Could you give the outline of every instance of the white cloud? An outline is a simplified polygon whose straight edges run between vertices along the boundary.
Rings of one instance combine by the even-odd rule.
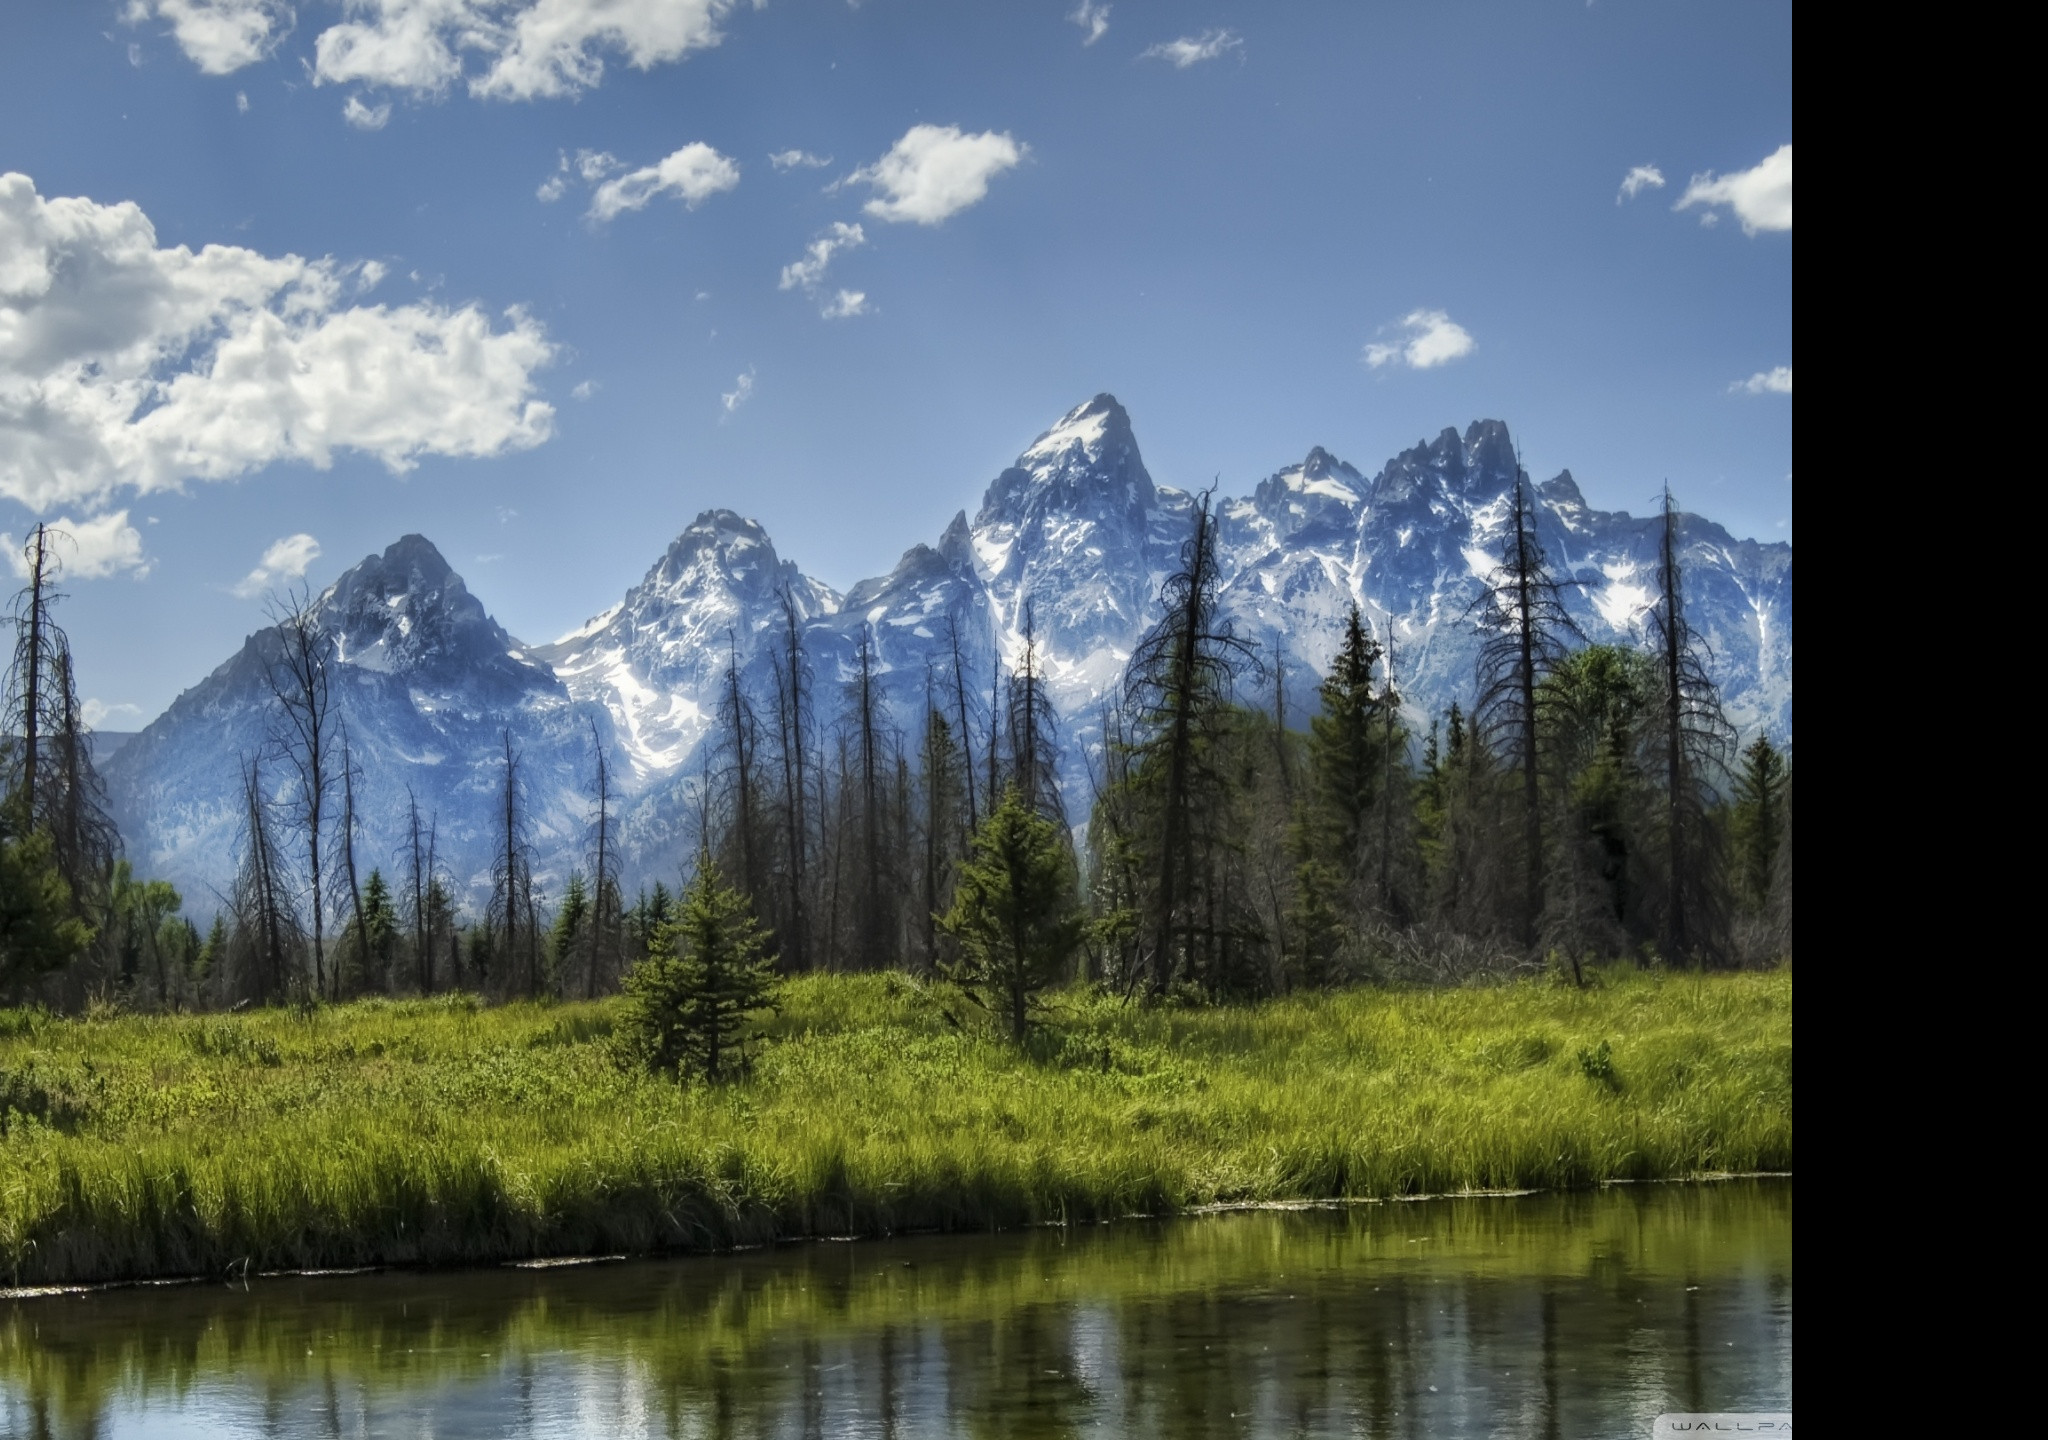
[[[87,697],[81,705],[82,717],[87,728],[98,730],[107,727],[111,723],[133,725],[142,720],[144,712],[140,706],[129,702],[106,702],[94,697]]]
[[[1746,234],[1753,235],[1763,230],[1788,231],[1792,228],[1792,144],[1786,143],[1751,169],[1718,177],[1711,172],[1694,176],[1673,209],[1683,210],[1698,204],[1708,207],[1702,214],[1702,223],[1711,224],[1719,215],[1713,207],[1726,204],[1739,219]]]
[[[39,196],[29,176],[0,174],[0,494],[39,511],[69,504],[98,505],[117,491],[153,492],[193,480],[226,480],[284,459],[327,468],[337,450],[356,449],[401,472],[423,455],[486,456],[537,445],[549,437],[554,410],[534,396],[536,374],[555,354],[537,321],[514,309],[501,329],[478,305],[344,305],[349,268],[331,260],[269,255],[231,245],[159,248],[154,228],[137,204]]]
[[[293,12],[283,0],[130,0],[123,15],[130,24],[143,24],[153,17],[168,22],[177,45],[205,74],[224,75],[266,58],[291,29]]]
[[[61,576],[74,579],[97,579],[132,570],[141,579],[151,568],[143,553],[142,537],[129,521],[129,512],[125,509],[77,521],[64,516],[47,522],[50,541],[48,552],[58,558]],[[17,576],[26,580],[29,566],[23,552],[24,541],[18,541],[10,534],[0,534],[0,546]]]
[[[721,394],[721,399],[725,417],[730,417],[750,398],[755,386],[755,370],[751,366],[736,378],[734,390]]]
[[[823,307],[821,314],[828,319],[849,318],[874,312],[869,304],[865,292],[841,289],[832,300]]]
[[[819,156],[801,149],[791,149],[773,153],[768,157],[775,171],[782,172],[795,168],[822,169],[833,162],[830,156]]]
[[[365,260],[356,267],[355,284],[357,294],[366,293],[376,288],[389,275],[388,267],[378,260]]]
[[[574,386],[571,392],[572,398],[581,401],[588,400],[599,388],[597,382],[587,379]]]
[[[1633,166],[1627,173],[1617,195],[1616,205],[1632,199],[1645,188],[1663,188],[1667,182],[1660,169],[1653,164]]]
[[[436,94],[467,74],[467,87],[473,96],[510,100],[571,96],[599,85],[604,76],[608,55],[621,55],[632,67],[644,70],[720,43],[719,24],[737,0],[349,0],[345,20],[322,31],[315,43],[314,83],[365,83]],[[481,71],[466,71],[467,56],[481,60]]]
[[[236,95],[236,104],[238,113],[247,114],[250,107],[246,92],[238,91]]]
[[[1730,386],[1731,390],[1755,395],[1768,393],[1790,395],[1793,391],[1793,374],[1791,365],[1773,367],[1770,371],[1757,372],[1745,380],[1736,382]]]
[[[1163,58],[1180,70],[1197,64],[1218,58],[1233,49],[1241,48],[1243,39],[1228,29],[1212,29],[1198,36],[1182,37],[1172,41],[1153,45],[1141,53],[1140,58]]]
[[[1111,6],[1099,0],[1080,0],[1078,6],[1068,17],[1069,21],[1087,31],[1082,42],[1084,46],[1091,46],[1107,32]]]
[[[881,159],[848,175],[840,184],[865,183],[879,193],[864,206],[865,212],[881,220],[934,225],[984,199],[991,178],[1020,163],[1029,149],[1005,132],[965,133],[956,126],[921,124],[911,127]]]
[[[347,100],[342,111],[344,120],[353,127],[365,131],[377,131],[385,127],[391,116],[392,106],[388,102],[374,106],[366,105],[359,97],[351,95]]]
[[[312,535],[301,532],[277,540],[265,550],[256,567],[232,588],[237,597],[247,599],[262,595],[279,583],[302,578],[310,565],[322,553],[319,543]]]
[[[814,292],[823,279],[832,258],[838,251],[861,247],[866,239],[862,225],[836,222],[807,246],[804,258],[784,266],[781,271],[778,288],[785,291],[800,287],[807,293]]]
[[[1397,324],[1404,337],[1390,342],[1374,342],[1365,347],[1363,359],[1372,368],[1381,368],[1391,365],[1422,369],[1435,368],[1466,356],[1477,347],[1470,333],[1440,310],[1417,309],[1402,318]]]
[[[702,142],[691,142],[654,165],[630,171],[597,185],[587,215],[592,222],[603,223],[626,211],[643,209],[656,195],[667,193],[679,197],[692,209],[710,196],[736,187],[741,176],[737,164]],[[581,173],[590,180],[594,166],[612,159],[608,156],[589,157]]]

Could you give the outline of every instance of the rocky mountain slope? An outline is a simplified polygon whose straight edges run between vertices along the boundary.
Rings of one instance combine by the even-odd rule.
[[[764,529],[730,510],[709,510],[684,530],[619,604],[548,646],[522,647],[498,628],[425,540],[411,536],[352,570],[321,599],[379,844],[388,848],[408,782],[435,809],[473,895],[483,879],[502,728],[510,727],[525,759],[541,873],[559,875],[580,860],[594,743],[607,746],[622,790],[628,858],[643,877],[672,873],[687,843],[729,666],[768,724],[775,694],[774,662],[793,620],[803,640],[820,724],[830,731],[865,639],[887,708],[908,736],[932,688],[949,686],[955,657],[983,724],[997,665],[1013,672],[1030,640],[1066,729],[1068,801],[1077,819],[1086,806],[1086,756],[1190,528],[1193,497],[1151,479],[1125,409],[1102,394],[1064,415],[990,484],[971,522],[963,511],[933,545],[914,545],[891,572],[839,594],[779,556]],[[1294,714],[1304,714],[1352,601],[1396,648],[1399,684],[1418,729],[1454,700],[1469,701],[1477,642],[1468,617],[1501,543],[1517,461],[1506,426],[1483,420],[1402,451],[1371,477],[1318,447],[1239,498],[1217,497],[1223,605],[1239,634],[1281,661]],[[262,633],[108,763],[126,832],[144,867],[184,883],[220,886],[235,821],[235,757],[259,746],[265,725]],[[1681,522],[1689,615],[1712,647],[1714,670],[1737,726],[1787,739],[1791,728],[1791,546],[1736,539],[1715,523],[1687,514]],[[1587,639],[1638,643],[1654,590],[1658,519],[1590,509],[1566,471],[1537,486],[1540,536]]]

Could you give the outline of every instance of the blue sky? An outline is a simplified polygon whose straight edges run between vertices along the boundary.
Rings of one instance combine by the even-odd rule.
[[[302,572],[316,586],[407,530],[427,533],[515,635],[545,641],[616,600],[698,510],[724,504],[761,519],[785,556],[841,588],[937,534],[1045,424],[1101,389],[1127,404],[1155,479],[1240,493],[1319,443],[1370,473],[1399,448],[1483,416],[1507,420],[1538,475],[1570,467],[1595,505],[1644,510],[1661,483],[1741,536],[1791,538],[1791,11],[1784,3],[1563,0],[1546,4],[947,3],[934,0],[363,0],[22,0],[1,22],[0,274],[0,532],[62,519],[81,535],[64,612],[85,693],[106,729],[136,728],[261,624],[262,590]]]

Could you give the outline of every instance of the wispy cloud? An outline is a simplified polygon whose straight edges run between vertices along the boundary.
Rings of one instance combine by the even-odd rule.
[[[1078,6],[1068,17],[1070,22],[1082,28],[1086,32],[1081,43],[1085,46],[1091,46],[1105,35],[1109,25],[1110,5],[1099,0],[1080,0]]]
[[[81,703],[82,717],[87,727],[97,730],[106,728],[110,725],[134,725],[142,719],[144,713],[139,705],[128,702],[108,702],[90,696]]]
[[[756,371],[751,365],[747,370],[736,377],[734,389],[721,395],[721,400],[724,414],[722,418],[729,418],[744,404],[749,400],[755,388]]]
[[[1778,394],[1791,395],[1793,391],[1793,374],[1791,365],[1776,366],[1770,370],[1757,372],[1745,380],[1734,382],[1730,387],[1731,391],[1752,394]]]
[[[1634,198],[1645,188],[1664,188],[1666,180],[1660,169],[1653,164],[1633,166],[1627,173],[1620,187],[1616,201],[1617,205]]]
[[[814,169],[828,167],[832,162],[832,157],[816,155],[802,149],[792,149],[772,153],[768,158],[775,171],[782,172],[797,168]]]
[[[1197,64],[1216,59],[1232,50],[1242,48],[1243,39],[1231,30],[1218,28],[1206,31],[1196,36],[1188,36],[1154,45],[1141,52],[1140,59],[1164,59],[1179,69],[1187,69]]]
[[[807,293],[814,293],[823,280],[832,259],[838,252],[859,247],[866,243],[866,237],[862,225],[836,222],[808,245],[804,257],[783,267],[780,274],[779,288],[784,291],[800,288]]]
[[[823,307],[821,314],[827,319],[849,318],[872,313],[874,309],[869,303],[865,292],[841,289],[832,300]]]
[[[1006,132],[965,133],[958,127],[921,124],[911,127],[881,159],[852,173],[834,185],[868,184],[877,194],[863,206],[865,213],[885,221],[935,225],[985,198],[991,178],[1021,163],[1029,149]]]
[[[1393,340],[1368,343],[1362,357],[1367,365],[1376,369],[1390,366],[1426,369],[1442,366],[1470,354],[1476,347],[1476,342],[1470,333],[1441,310],[1416,309],[1395,324],[1401,336]]]
[[[586,216],[594,223],[604,223],[625,212],[641,210],[659,194],[672,194],[692,209],[715,194],[733,189],[740,181],[739,165],[703,142],[690,142],[654,165],[639,168],[597,184]]]
[[[379,131],[387,125],[391,116],[392,106],[388,103],[372,106],[366,105],[359,97],[350,95],[345,103],[342,112],[344,120],[352,127],[365,131]]]
[[[203,73],[222,76],[268,57],[293,26],[293,9],[283,0],[129,0],[122,13],[128,24],[140,24],[154,18],[167,22],[178,45]]]
[[[263,594],[277,584],[303,577],[311,563],[321,555],[321,547],[313,535],[301,532],[279,539],[266,549],[255,568],[232,588],[238,598],[249,599]]]
[[[1697,205],[1707,207],[1701,215],[1702,224],[1713,224],[1719,217],[1718,206],[1727,205],[1740,221],[1745,234],[1754,235],[1761,231],[1789,231],[1792,227],[1792,145],[1787,143],[1750,169],[1717,177],[1711,172],[1695,175],[1673,208],[1681,211]]]

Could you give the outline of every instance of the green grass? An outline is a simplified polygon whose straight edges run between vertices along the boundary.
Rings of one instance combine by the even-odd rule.
[[[1143,1009],[1075,993],[1027,1054],[946,1018],[940,996],[898,976],[814,977],[792,983],[750,1081],[711,1089],[623,1071],[608,1046],[615,1004],[476,1008],[465,1000],[367,1002],[310,1013],[65,1020],[0,1011],[0,1273],[17,1285],[279,1268],[478,1263],[542,1255],[717,1248],[780,1237],[976,1229],[1154,1213],[1212,1203],[1582,1185],[1605,1180],[1791,1168],[1791,976],[1784,972],[1709,977],[1620,974],[1584,992],[1545,982],[1451,991],[1360,991],[1218,1010]]]

